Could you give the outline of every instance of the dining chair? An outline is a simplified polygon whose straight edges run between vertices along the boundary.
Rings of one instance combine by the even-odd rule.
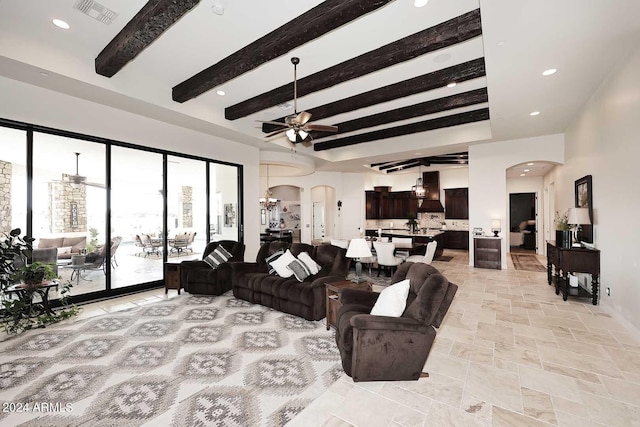
[[[397,267],[399,265],[404,261],[402,257],[396,257],[394,254],[395,248],[395,244],[392,242],[375,242],[373,243],[376,253],[377,260],[378,266],[378,277],[380,274],[381,269],[385,270],[385,275],[388,271],[389,274],[394,271]]]

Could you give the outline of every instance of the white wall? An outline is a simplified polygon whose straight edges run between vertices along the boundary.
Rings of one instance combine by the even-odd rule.
[[[574,181],[586,175],[592,175],[593,184],[594,234],[595,245],[601,250],[601,294],[600,303],[612,312],[618,314],[636,328],[640,330],[640,250],[637,212],[640,212],[640,196],[635,181],[638,175],[640,148],[640,48],[630,54],[625,63],[619,64],[597,90],[565,134],[566,163],[554,172],[556,210],[562,210],[574,206]],[[606,287],[611,289],[611,297],[605,294]]]
[[[487,235],[491,227],[491,219],[500,218],[504,224],[509,215],[506,179],[506,169],[517,164],[533,161],[549,161],[562,164],[564,157],[564,136],[559,134],[474,145],[469,148],[469,229],[481,226]],[[502,261],[502,268],[506,269],[506,249],[507,239],[503,238],[501,243]],[[469,264],[473,266],[473,235],[470,236]]]

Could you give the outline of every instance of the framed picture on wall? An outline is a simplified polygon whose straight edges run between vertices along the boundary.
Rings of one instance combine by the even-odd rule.
[[[592,186],[592,175],[587,175],[575,181],[575,207],[588,208],[589,216],[591,224],[581,226],[582,230],[582,240],[588,243],[594,243],[593,238],[593,225],[594,219],[593,215]]]

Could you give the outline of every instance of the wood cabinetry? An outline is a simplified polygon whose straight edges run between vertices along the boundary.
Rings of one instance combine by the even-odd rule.
[[[347,288],[353,288],[371,291],[371,284],[367,282],[356,283],[346,280],[342,281],[329,283],[325,283],[326,291],[326,327],[328,331],[331,326],[336,327],[338,311],[342,305],[339,299],[341,290]]]
[[[468,219],[468,188],[456,188],[452,189],[445,189],[445,219]]]
[[[478,268],[501,269],[501,238],[489,237],[474,237],[474,266]]]
[[[558,246],[552,241],[547,241],[547,278],[550,285],[555,282],[555,291],[556,295],[562,292],[564,302],[570,296],[591,298],[593,306],[598,304],[600,265],[600,251],[596,249],[580,248],[563,248]],[[573,288],[569,284],[569,274],[578,272],[591,274],[591,292],[579,286]],[[553,276],[553,268],[555,265],[555,279]]]
[[[460,249],[469,250],[469,231],[447,230],[444,234],[444,242],[443,244],[445,249]]]
[[[418,213],[417,199],[411,197],[411,191],[403,191],[393,192],[387,191],[388,187],[382,187],[382,190],[365,191],[366,209],[366,219],[390,219],[407,218],[408,213],[412,212],[414,215]]]

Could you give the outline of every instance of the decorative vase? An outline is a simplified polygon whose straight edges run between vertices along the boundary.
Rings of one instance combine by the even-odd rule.
[[[572,246],[572,231],[570,230],[556,230],[556,245],[561,248],[571,248]]]

